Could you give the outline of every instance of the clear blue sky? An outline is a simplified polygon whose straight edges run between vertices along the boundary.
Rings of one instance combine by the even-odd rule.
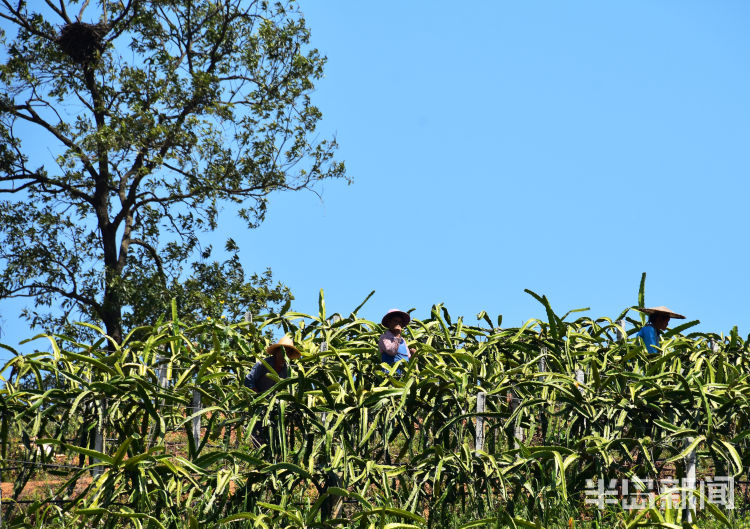
[[[320,137],[335,133],[354,184],[330,183],[323,188],[323,202],[310,192],[273,196],[266,222],[258,230],[244,231],[228,211],[217,234],[203,239],[219,246],[228,232],[240,243],[245,269],[259,271],[268,266],[295,294],[294,310],[316,312],[318,289],[325,288],[328,311],[349,312],[373,289],[378,292],[361,313],[376,320],[390,307],[415,308],[417,317],[427,316],[431,304],[444,301],[451,312],[472,321],[479,310],[504,314],[504,325],[513,326],[544,313],[523,288],[546,294],[558,312],[589,306],[591,316],[614,316],[635,301],[641,272],[648,272],[646,304],[664,305],[703,322],[699,330],[727,332],[735,325],[749,333],[748,235],[745,203],[750,189],[750,72],[748,68],[750,3],[742,1],[557,1],[457,3],[430,1],[364,3],[339,0],[301,0],[315,47],[329,58],[325,77],[312,97],[325,116]],[[29,333],[21,321],[2,340],[11,344]],[[15,322],[15,303],[1,302],[0,311],[6,324]]]
[[[748,333],[747,229],[746,208],[750,162],[750,78],[748,69],[750,4],[746,2],[482,2],[463,8],[452,2],[307,2],[302,3],[316,46],[329,57],[326,78],[315,94],[328,130],[336,132],[354,185],[326,185],[322,204],[311,194],[277,196],[265,225],[243,238],[245,262],[253,268],[267,265],[294,290],[298,309],[313,311],[319,287],[325,289],[329,307],[349,310],[372,289],[378,291],[364,313],[375,318],[392,306],[417,308],[417,315],[425,315],[432,303],[444,301],[453,313],[474,317],[479,310],[503,314],[506,325],[544,314],[523,288],[547,294],[558,310],[590,306],[592,315],[613,316],[635,301],[641,272],[648,272],[646,303],[668,306],[703,322],[702,330],[727,331],[735,324]]]

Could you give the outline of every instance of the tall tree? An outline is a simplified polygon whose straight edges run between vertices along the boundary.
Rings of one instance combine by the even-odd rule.
[[[4,60],[0,69],[0,191],[6,198],[0,202],[0,298],[25,296],[33,299],[35,308],[26,314],[35,326],[63,322],[71,312],[102,322],[108,334],[118,341],[123,337],[123,309],[134,304],[133,315],[143,308],[143,287],[168,288],[195,253],[199,233],[216,229],[221,206],[236,202],[239,221],[251,229],[264,219],[270,192],[314,188],[323,179],[347,179],[344,164],[333,159],[336,141],[313,138],[321,115],[308,96],[322,74],[325,58],[309,45],[309,31],[294,1],[220,0],[45,0],[28,4],[22,0],[0,0],[0,16],[4,21]],[[63,307],[64,315],[52,320],[47,306]],[[39,163],[40,153],[53,153],[57,163]],[[144,282],[143,271],[150,271],[155,280]]]

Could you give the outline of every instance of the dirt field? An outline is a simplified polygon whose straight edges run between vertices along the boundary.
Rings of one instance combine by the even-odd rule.
[[[27,482],[27,483],[18,499],[24,499],[39,498],[40,496],[47,497],[51,495],[46,491],[52,491],[56,489],[66,481],[60,479],[54,480],[32,481]],[[77,483],[74,491],[74,495],[80,493],[91,483],[92,479],[90,476],[82,476]],[[3,499],[9,498],[13,495],[14,483],[8,482],[2,482],[0,485]]]

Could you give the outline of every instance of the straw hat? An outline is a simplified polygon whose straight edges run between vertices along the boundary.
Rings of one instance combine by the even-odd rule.
[[[389,310],[383,317],[381,321],[382,326],[388,326],[386,323],[389,319],[396,315],[401,317],[405,319],[407,325],[410,321],[410,315],[403,311],[394,308]]]
[[[655,307],[648,308],[638,307],[633,307],[637,310],[643,313],[650,315],[657,313],[665,314],[671,318],[680,319],[686,319],[686,317],[680,314],[676,313],[672,311],[668,308],[664,306],[659,306]]]
[[[273,354],[278,348],[283,347],[290,359],[295,359],[300,358],[301,354],[299,350],[294,346],[292,339],[285,335],[276,343],[271,345],[266,348],[266,354]]]

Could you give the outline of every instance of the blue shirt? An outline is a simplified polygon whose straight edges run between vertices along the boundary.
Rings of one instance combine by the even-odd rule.
[[[656,354],[659,352],[656,348],[660,343],[659,332],[649,323],[644,326],[636,335],[641,338],[643,342],[646,346],[648,352],[652,354]]]
[[[388,330],[380,337],[379,344],[379,349],[381,353],[381,361],[386,363],[392,365],[401,360],[408,361],[410,357],[410,353],[407,345],[404,339],[401,337],[396,338],[390,330]],[[398,374],[402,374],[402,370],[400,368],[395,372]],[[389,352],[395,353],[392,356]]]
[[[385,362],[391,365],[395,364],[397,361],[401,360],[408,361],[410,357],[407,345],[404,339],[401,338],[398,348],[397,352],[393,357],[384,352],[381,352],[381,361]]]

